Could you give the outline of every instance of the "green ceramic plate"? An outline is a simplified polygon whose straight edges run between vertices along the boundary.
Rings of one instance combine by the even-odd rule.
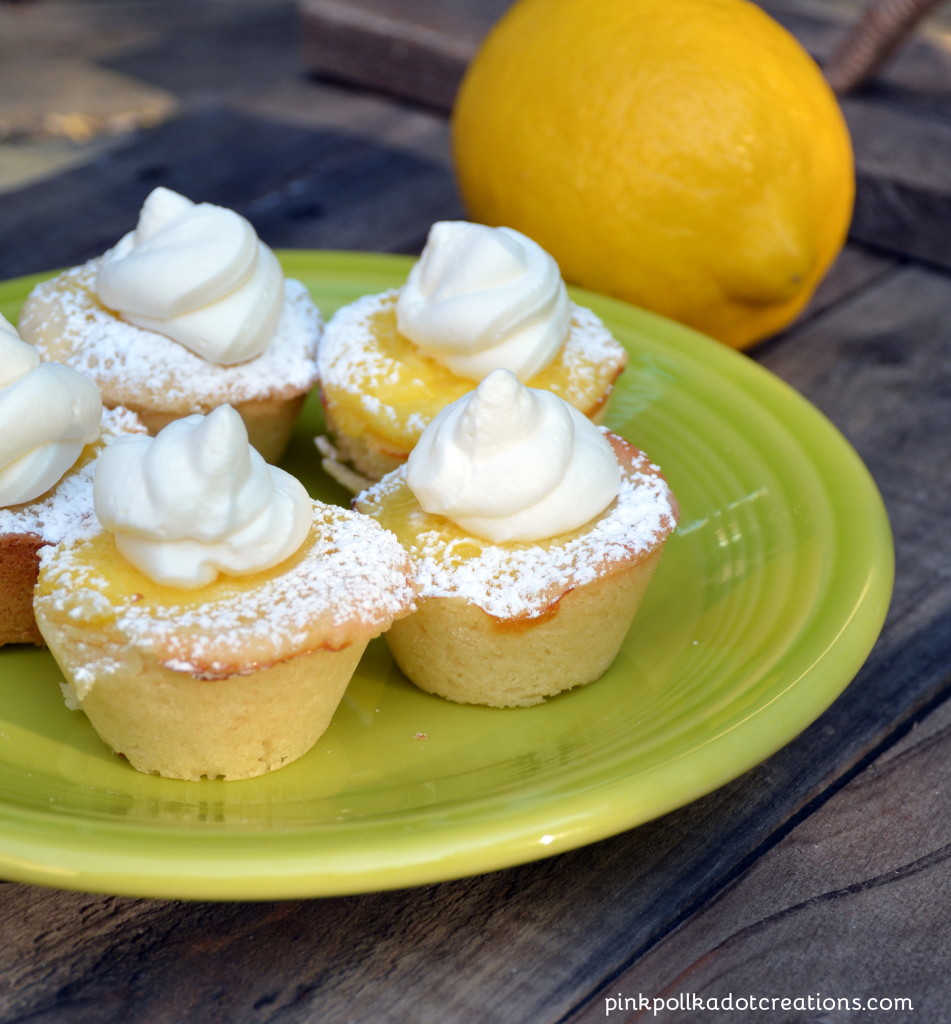
[[[382,641],[372,643],[328,732],[305,758],[272,775],[243,782],[180,782],[139,774],[105,748],[81,714],[67,710],[60,697],[58,668],[44,651],[8,647],[0,653],[0,877],[67,888],[151,897],[257,899],[354,893],[451,879],[551,855],[631,828],[713,790],[773,753],[815,719],[854,677],[881,629],[892,586],[893,554],[888,521],[875,485],[854,450],[818,411],[756,363],[681,327],[622,304],[578,291],[577,300],[596,309],[632,355],[613,402],[608,422],[661,464],[682,506],[682,520],[616,664],[595,684],[529,709],[500,710],[452,705],[414,689],[395,668]],[[306,282],[325,314],[360,295],[400,284],[410,264],[405,258],[329,252],[282,253],[289,274]],[[285,464],[325,500],[347,502],[346,495],[320,473],[310,440],[319,429],[319,407],[312,399]],[[0,284],[0,311],[14,320],[33,279]]]

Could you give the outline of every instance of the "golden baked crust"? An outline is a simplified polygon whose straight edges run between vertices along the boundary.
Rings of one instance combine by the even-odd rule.
[[[456,375],[421,351],[397,331],[395,309],[398,290],[365,297],[339,310],[327,326],[319,352],[320,388],[329,440],[319,441],[326,469],[348,487],[346,476],[337,472],[339,466],[348,467],[367,480],[375,481],[405,461],[426,425],[446,405],[472,390],[476,382]],[[596,422],[602,419],[616,380],[626,365],[628,355],[593,312],[573,304],[569,337],[553,363],[527,383],[534,387],[554,392]]]
[[[32,595],[39,565],[39,550],[45,543],[39,535],[26,533],[19,534],[0,534],[0,646],[13,643],[24,643],[42,646],[44,642],[36,624],[32,606]]]
[[[285,452],[307,395],[303,394],[290,397],[274,397],[235,403],[233,407],[241,417],[247,430],[249,442],[269,464],[278,464]],[[180,418],[180,414],[159,410],[141,410],[139,415],[148,432],[153,436],[174,420]]]
[[[34,604],[38,625],[66,678],[69,699],[86,713],[102,738],[140,770],[181,778],[245,778],[275,769],[306,752],[326,728],[368,641],[411,610],[413,597],[408,558],[394,538],[375,523],[348,510],[315,503],[312,531],[300,550],[275,568],[245,577],[222,578],[203,588],[185,590],[156,584],[120,557],[110,534],[99,532],[44,551]]]
[[[253,444],[269,462],[277,462],[284,451],[303,399],[317,380],[316,352],[324,324],[303,285],[294,280],[285,280],[285,303],[273,341],[262,355],[235,366],[221,366],[207,361],[165,336],[130,325],[100,303],[94,288],[99,259],[94,259],[35,286],[22,308],[18,327],[21,337],[35,346],[43,359],[68,364],[95,381],[107,407],[123,406],[139,413],[152,434],[172,419],[195,413],[206,414],[221,404],[230,403],[243,415]]]
[[[491,543],[469,535],[443,517],[423,512],[405,482],[405,470],[399,469],[356,498],[354,506],[394,531],[412,556],[419,593],[416,612],[392,627],[385,638],[404,673],[423,689],[460,702],[504,706],[531,705],[563,690],[598,679],[616,656],[678,518],[678,506],[659,470],[642,452],[615,435],[607,434],[623,471],[619,495],[606,511],[582,528],[544,542]]]
[[[9,643],[30,643],[41,646],[45,643],[35,624],[32,599],[38,570],[40,550],[47,545],[60,542],[68,535],[88,529],[94,522],[92,485],[96,461],[103,448],[116,437],[126,433],[145,433],[145,428],[137,416],[125,409],[104,410],[99,439],[85,447],[74,465],[53,488],[33,501],[0,509],[0,646]]]
[[[539,617],[500,620],[460,597],[421,598],[414,615],[395,623],[385,638],[400,668],[419,688],[456,702],[501,707],[531,706],[563,691],[598,680],[615,659],[662,554],[659,548],[647,557],[599,576],[586,584],[567,591]]]
[[[140,771],[185,780],[251,778],[280,768],[305,754],[326,731],[368,642],[363,640],[338,652],[313,651],[246,675],[204,681],[144,659],[138,651],[113,650],[114,657],[122,659],[123,670],[104,675],[81,700],[67,700],[85,713],[103,741]],[[73,638],[58,635],[63,626],[44,625],[52,650],[74,642]],[[97,650],[96,657],[100,662],[107,648]],[[72,647],[81,658],[83,647]]]

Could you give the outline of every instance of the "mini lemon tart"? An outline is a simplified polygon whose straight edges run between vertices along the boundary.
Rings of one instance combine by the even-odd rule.
[[[422,253],[403,288],[365,297],[337,311],[328,324],[319,351],[320,388],[327,434],[316,439],[326,471],[355,491],[404,463],[424,429],[440,409],[468,392],[493,369],[505,368],[533,387],[552,391],[598,423],[603,418],[615,381],[626,365],[627,353],[593,312],[570,301],[554,260],[531,240],[511,229],[456,222],[435,223]]]
[[[137,412],[152,435],[172,420],[230,403],[245,420],[252,443],[268,461],[277,462],[284,451],[305,398],[317,380],[316,352],[324,323],[303,284],[285,278],[274,254],[259,240],[250,224],[235,212],[207,204],[198,204],[161,187],[146,199],[136,228],[107,253],[35,286],[19,315],[21,336],[35,346],[42,359],[69,364],[95,381],[107,407],[123,406]]]
[[[151,441],[156,448],[128,446],[97,473],[97,515],[118,529],[103,529],[44,551],[34,601],[38,625],[65,676],[66,702],[84,712],[104,741],[139,770],[181,779],[252,777],[284,766],[307,752],[326,729],[368,642],[413,607],[408,557],[392,535],[352,511],[310,500],[297,482],[250,451],[238,415],[226,405],[205,418],[195,415],[172,424]],[[160,460],[180,471],[183,460],[192,460],[185,484],[167,495],[167,508],[136,509],[136,500],[110,494],[113,476],[138,483],[129,465],[143,455],[153,463],[140,471],[154,483],[161,475]],[[210,488],[191,505],[202,504],[205,521],[183,532],[183,503],[197,476],[236,475],[244,477],[229,488],[235,503],[204,507]],[[164,524],[162,538],[146,531],[148,520]],[[252,468],[236,449],[243,435]]]
[[[134,414],[124,409],[104,411],[94,383],[66,366],[40,362],[34,350],[19,338],[14,328],[0,315],[0,646],[10,643],[43,644],[33,613],[32,595],[37,576],[40,549],[94,524],[93,497],[93,474],[98,457],[111,440],[126,433],[144,433],[145,428]]]
[[[497,378],[506,371],[494,371],[475,392],[446,409],[427,430],[408,463],[356,497],[355,507],[394,532],[411,554],[418,591],[416,611],[393,626],[385,638],[400,668],[419,688],[454,701],[501,707],[532,705],[565,690],[597,680],[616,657],[679,516],[677,504],[658,467],[632,444],[575,414],[566,423],[538,423],[536,390],[525,415],[506,416],[505,407],[531,390]],[[563,444],[536,446],[540,435],[569,435],[573,432],[597,434],[568,442],[573,452],[555,453]],[[472,441],[460,461],[457,441],[462,433]],[[422,505],[449,508],[449,514],[426,511]],[[490,453],[475,465],[469,456],[480,451]],[[545,405],[562,402],[548,393]]]

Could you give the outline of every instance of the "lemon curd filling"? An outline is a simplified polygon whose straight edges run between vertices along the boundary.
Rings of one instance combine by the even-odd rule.
[[[44,555],[33,600],[38,622],[78,643],[84,652],[83,686],[113,671],[112,660],[136,661],[140,654],[161,665],[205,679],[247,673],[314,650],[337,651],[367,642],[410,608],[413,591],[408,577],[409,559],[397,540],[369,518],[343,508],[314,502],[311,530],[295,553],[274,566],[240,576],[220,575],[214,582],[192,589],[157,583],[123,557],[108,530],[73,538]],[[115,658],[106,651],[126,653]]]
[[[212,583],[196,588],[183,588],[157,583],[138,569],[119,552],[112,533],[103,532],[77,540],[73,548],[73,559],[60,570],[41,573],[36,592],[37,596],[44,597],[65,586],[74,591],[82,589],[88,598],[71,609],[70,616],[75,622],[80,606],[82,619],[91,625],[104,623],[129,606],[174,614],[216,605],[238,604],[266,584],[288,574],[309,557],[321,539],[319,527],[312,529],[299,549],[287,559],[273,567],[244,576],[220,576]],[[325,554],[333,553],[333,546],[327,546]]]
[[[556,552],[589,531],[593,525],[609,515],[611,507],[581,528],[538,541],[507,541],[500,543],[487,541],[469,534],[445,516],[424,512],[404,479],[399,479],[387,491],[383,500],[373,503],[360,501],[357,508],[371,515],[385,528],[390,530],[411,554],[416,554],[425,549],[427,556],[449,567],[459,567],[484,555],[489,550],[509,553],[515,560],[520,552],[537,551]]]
[[[473,390],[477,382],[457,375],[420,350],[396,329],[396,291],[381,295],[359,324],[360,332],[350,332],[339,358],[332,357],[330,371],[322,374],[321,388],[323,400],[337,432],[352,437],[370,435],[382,448],[406,452],[413,447],[423,428],[443,407]],[[596,420],[626,359],[623,349],[614,340],[600,339],[592,343],[594,325],[600,322],[588,311],[575,307],[570,336],[552,363],[528,382],[529,386],[551,391]]]

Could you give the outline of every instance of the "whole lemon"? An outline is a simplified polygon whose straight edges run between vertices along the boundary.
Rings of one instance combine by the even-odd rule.
[[[855,197],[851,141],[839,107],[814,60],[786,30],[748,0],[517,0],[487,37],[466,72],[453,112],[453,158],[461,194],[471,220],[514,227],[535,239],[556,258],[567,281],[620,298],[686,323],[734,347],[743,348],[787,325],[800,311],[844,243]]]

